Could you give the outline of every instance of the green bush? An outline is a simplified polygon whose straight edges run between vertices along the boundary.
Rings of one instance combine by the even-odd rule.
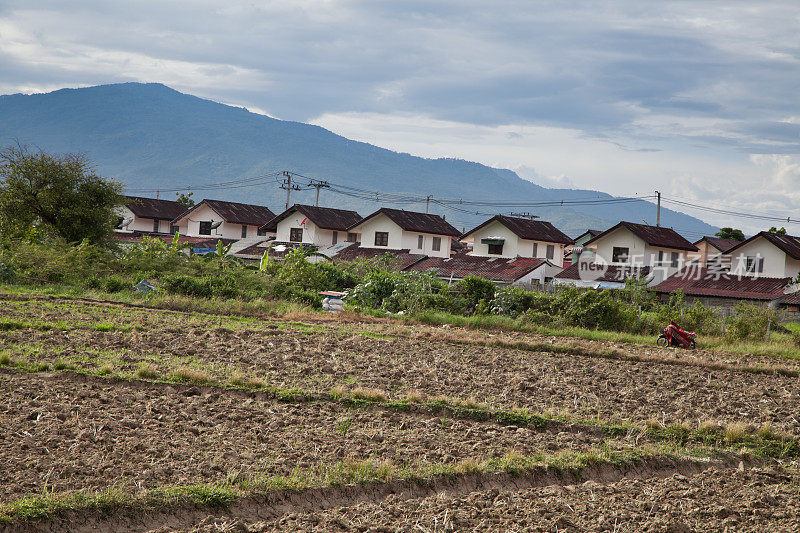
[[[516,318],[531,308],[536,297],[536,293],[517,287],[513,287],[509,286],[498,289],[494,298],[491,302],[491,313]]]
[[[9,264],[4,263],[0,263],[0,283],[9,283],[13,281],[15,277],[15,271],[13,267]]]
[[[112,276],[107,278],[106,277],[103,287],[104,290],[109,293],[115,293],[127,290],[131,290],[133,285],[132,283],[116,276]]]
[[[738,340],[743,340],[748,338],[757,339],[765,339],[769,327],[775,327],[779,323],[777,310],[744,302],[740,302],[735,309],[735,315],[727,320],[726,337]]]
[[[496,285],[491,281],[475,275],[468,275],[451,287],[450,292],[463,298],[467,312],[476,312],[479,308],[483,308],[496,297]]]

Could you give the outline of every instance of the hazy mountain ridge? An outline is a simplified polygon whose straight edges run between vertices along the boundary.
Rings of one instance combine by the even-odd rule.
[[[427,159],[344,138],[318,126],[276,119],[178,92],[160,84],[127,83],[57,91],[45,94],[0,96],[0,146],[16,141],[52,152],[85,152],[97,165],[99,173],[119,179],[131,189],[161,189],[207,184],[261,175],[270,171],[290,170],[336,183],[364,189],[486,201],[545,201],[612,197],[597,191],[544,188],[518,177],[514,172],[459,159]],[[518,209],[532,211],[574,236],[590,227],[601,229],[623,220],[655,222],[655,207],[646,201],[625,204]],[[196,196],[266,204],[275,211],[282,211],[285,194],[274,182],[257,187],[195,192]],[[715,228],[693,217],[662,208],[662,224],[684,232],[689,239],[714,232]],[[460,229],[477,223],[496,209],[463,207],[469,214],[432,204],[432,211],[443,214]],[[378,204],[322,191],[322,205],[356,209],[364,215],[378,208]],[[292,201],[313,202],[313,191],[292,194]],[[382,201],[381,205],[423,210],[425,204],[397,205]],[[175,193],[163,193],[163,197],[173,198]]]

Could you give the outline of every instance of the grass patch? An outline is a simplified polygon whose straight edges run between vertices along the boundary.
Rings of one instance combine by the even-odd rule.
[[[206,372],[188,367],[181,367],[170,373],[168,377],[168,380],[180,383],[196,385],[206,385],[215,383],[215,380]]]
[[[143,379],[155,379],[161,376],[156,367],[150,365],[146,365],[139,368],[136,372],[136,377]]]

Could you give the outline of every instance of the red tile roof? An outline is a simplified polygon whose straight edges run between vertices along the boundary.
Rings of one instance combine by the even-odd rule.
[[[381,208],[350,227],[349,230],[359,225],[372,218],[382,214],[386,216],[405,231],[455,237],[459,236],[460,232],[439,215],[386,208]]]
[[[643,240],[647,245],[665,248],[670,248],[689,251],[698,251],[698,248],[671,228],[632,223],[623,221],[594,237],[585,243],[584,246],[588,246],[619,228],[624,228]]]
[[[225,222],[244,225],[261,226],[265,224],[276,216],[265,206],[209,199],[204,199],[189,210],[173,220],[174,222],[185,217],[190,213],[196,210],[202,205],[206,205],[215,211]]]
[[[387,256],[391,256],[391,261],[387,264],[387,268],[398,271],[405,270],[414,265],[425,258],[425,255],[412,253],[407,249],[360,248],[359,243],[353,243],[340,251],[332,258],[336,261],[351,261],[361,259],[372,259]]]
[[[520,238],[530,240],[559,243],[568,244],[573,244],[573,240],[554,226],[550,222],[526,219],[501,215],[496,215],[472,229],[461,236],[462,239],[496,220]]]
[[[624,282],[625,279],[633,277],[645,277],[649,275],[650,271],[650,267],[639,267],[620,265],[608,265],[605,270],[599,277],[590,279],[591,281],[606,282]],[[580,261],[567,265],[565,262],[565,268],[554,278],[569,280],[581,280],[585,278],[580,275],[580,268],[582,263]]]
[[[759,300],[773,300],[783,295],[785,287],[791,282],[790,278],[753,277],[734,275],[727,272],[721,272],[691,264],[653,288],[658,293],[670,293],[680,290],[686,295]]]
[[[735,246],[741,243],[741,241],[730,239],[725,239],[717,237],[705,236],[694,243],[696,245],[704,241],[711,245],[721,252],[724,253]]]
[[[126,207],[132,211],[136,217],[144,218],[166,220],[173,220],[186,212],[187,208],[182,204],[175,201],[141,197],[129,196],[125,196],[128,200]]]
[[[793,292],[780,297],[776,301],[778,304],[789,305],[800,305],[800,290]]]
[[[415,264],[408,269],[423,272],[434,272],[438,277],[460,279],[471,274],[502,283],[513,283],[539,267],[548,263],[545,259],[533,258],[494,258],[478,256],[472,256],[459,254],[449,258],[429,257]]]
[[[269,231],[276,231],[278,223],[286,218],[296,211],[299,212],[306,217],[319,228],[324,229],[340,231],[346,231],[361,220],[361,216],[354,211],[323,207],[296,204],[273,218],[262,227]]]
[[[797,236],[785,235],[763,231],[746,240],[738,243],[727,251],[731,253],[742,246],[758,238],[763,237],[782,251],[794,259],[800,259],[800,237]]]

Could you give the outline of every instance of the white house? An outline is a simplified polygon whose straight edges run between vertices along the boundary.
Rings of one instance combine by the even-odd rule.
[[[548,222],[500,215],[496,215],[461,236],[461,240],[473,244],[471,256],[513,258],[520,257],[545,259],[558,267],[563,267],[564,246],[573,244],[572,239]]]
[[[670,228],[625,222],[621,222],[586,242],[583,246],[593,252],[598,262],[610,265],[638,268],[649,267],[652,284],[659,283],[684,267],[687,262],[687,254],[699,252],[696,246]]]
[[[451,238],[459,236],[459,231],[438,215],[387,208],[381,208],[352,226],[348,231],[361,233],[360,248],[374,248],[390,250],[407,250],[415,254],[422,254],[434,257],[450,257],[451,249]]]
[[[740,243],[741,241],[716,237],[705,236],[693,243],[700,250],[696,253],[690,253],[686,256],[688,261],[697,261],[701,267],[706,267],[710,265],[718,267],[727,268],[730,266],[730,256],[727,252],[732,248]]]
[[[356,211],[296,204],[291,207],[268,222],[262,229],[276,234],[275,242],[312,245],[322,249],[344,242],[357,242],[358,235],[348,229],[362,218]]]
[[[183,204],[175,201],[138,197],[126,196],[126,204],[116,207],[115,211],[118,217],[115,231],[121,233],[174,234],[178,228],[172,224],[172,220],[188,211]]]
[[[268,237],[269,233],[259,229],[276,216],[267,207],[256,205],[225,201],[204,199],[182,215],[175,218],[172,223],[179,228],[181,234],[196,237],[204,237],[234,240],[238,240],[260,236]]]
[[[800,274],[800,237],[767,232],[761,232],[729,249],[725,252],[730,256],[731,272],[735,274],[748,274],[762,277],[775,278],[781,278],[788,277],[796,280]]]

